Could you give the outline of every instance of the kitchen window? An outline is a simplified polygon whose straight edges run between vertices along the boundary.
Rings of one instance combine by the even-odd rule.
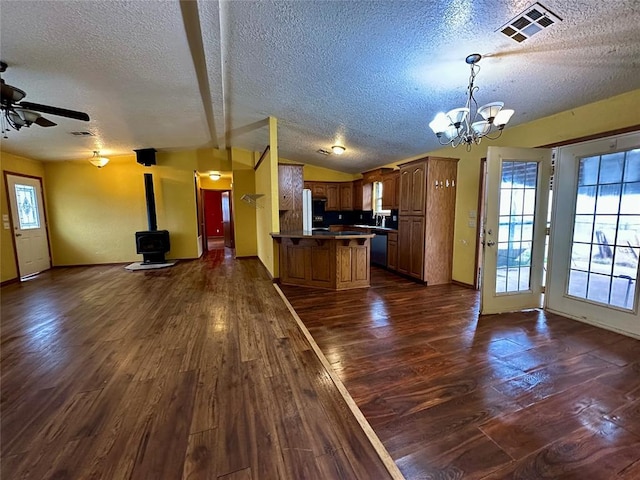
[[[386,210],[382,208],[383,200],[383,182],[373,182],[373,208],[374,214],[381,215],[385,215],[387,216],[391,214],[391,211],[387,209]]]

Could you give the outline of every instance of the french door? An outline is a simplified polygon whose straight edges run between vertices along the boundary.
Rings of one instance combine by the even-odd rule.
[[[609,329],[640,337],[639,296],[640,298],[638,259],[640,255],[640,132],[560,148],[553,181],[557,186],[554,191],[546,305],[548,310]]]
[[[489,147],[487,155],[483,260],[480,314],[490,314],[542,307],[546,227],[546,223],[551,165],[551,150],[499,147]]]
[[[18,262],[19,275],[21,278],[50,268],[50,254],[45,220],[41,181],[37,178],[6,174],[13,227],[13,232]]]

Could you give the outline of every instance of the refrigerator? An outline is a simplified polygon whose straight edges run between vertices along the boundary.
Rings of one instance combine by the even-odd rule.
[[[303,209],[303,231],[312,232],[312,197],[310,189],[303,189],[303,203],[302,201]]]

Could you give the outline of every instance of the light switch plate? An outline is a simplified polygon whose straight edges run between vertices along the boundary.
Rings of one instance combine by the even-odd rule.
[[[3,214],[2,216],[2,220],[3,222],[7,222],[9,221],[9,217],[8,214]]]
[[[5,230],[9,230],[10,229],[10,225],[9,222],[3,222],[3,227]]]

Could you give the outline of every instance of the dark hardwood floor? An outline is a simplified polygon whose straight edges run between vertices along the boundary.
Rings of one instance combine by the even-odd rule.
[[[227,479],[379,479],[392,478],[257,260],[233,260],[223,248],[209,252],[203,260],[181,262],[169,269],[128,272],[121,265],[53,269],[23,283],[1,288],[1,479]]]
[[[425,287],[372,267],[372,288],[338,292],[283,286],[282,290],[407,479],[587,479],[591,480],[640,479],[640,341],[541,311],[478,317],[478,292],[453,285]]]

